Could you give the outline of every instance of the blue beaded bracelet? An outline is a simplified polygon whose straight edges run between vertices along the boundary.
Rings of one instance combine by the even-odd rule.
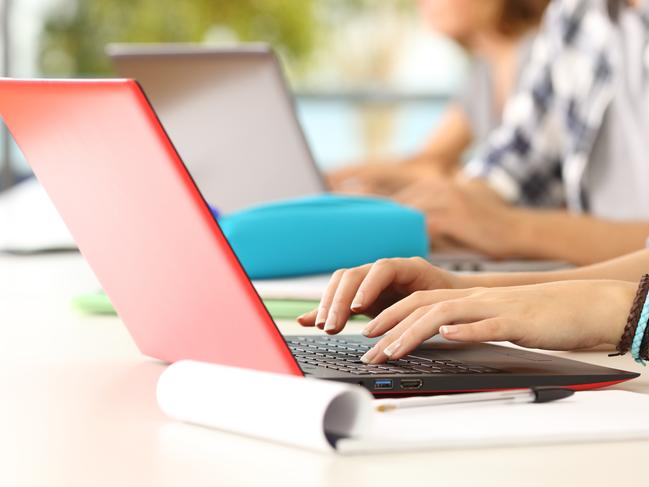
[[[633,339],[631,349],[632,356],[636,362],[644,366],[645,362],[641,357],[641,346],[649,320],[649,293],[645,299],[643,307]]]

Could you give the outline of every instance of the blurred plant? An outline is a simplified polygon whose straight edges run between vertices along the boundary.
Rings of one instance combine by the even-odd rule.
[[[60,4],[46,22],[40,46],[40,68],[45,75],[100,75],[110,72],[110,64],[104,53],[104,46],[110,42],[167,42],[262,41],[270,43],[279,53],[294,65],[306,60],[316,41],[319,31],[314,12],[314,0],[60,0]]]

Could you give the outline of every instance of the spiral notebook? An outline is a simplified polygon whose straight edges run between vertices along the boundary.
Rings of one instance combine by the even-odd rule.
[[[173,419],[297,447],[342,454],[359,454],[377,452],[569,443],[649,439],[649,395],[616,390],[579,392],[570,398],[545,404],[486,404],[473,403],[405,409],[382,413],[376,412],[373,397],[360,386],[321,380],[288,376],[182,360],[170,366],[160,377],[157,392],[158,402],[163,412]]]

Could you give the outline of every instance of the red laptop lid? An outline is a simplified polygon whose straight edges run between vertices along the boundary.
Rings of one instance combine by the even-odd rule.
[[[37,177],[50,196],[140,350],[147,355],[171,362],[182,359],[203,360],[222,364],[297,375],[302,373],[214,219],[137,83],[130,80],[24,80],[0,79],[0,113]]]

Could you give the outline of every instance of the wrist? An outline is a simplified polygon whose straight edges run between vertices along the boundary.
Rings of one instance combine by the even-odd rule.
[[[467,289],[479,287],[490,287],[489,283],[485,283],[486,279],[484,274],[467,274],[449,273],[450,275],[449,279],[450,285],[449,287],[453,289]]]
[[[632,309],[638,290],[638,284],[629,282],[621,281],[617,283],[617,289],[615,294],[611,294],[611,298],[617,302],[617,306],[613,306],[612,309],[620,310],[615,314],[620,315],[614,317],[611,321],[610,326],[604,327],[602,341],[604,344],[618,346],[627,326],[627,320]]]
[[[533,227],[530,223],[531,217],[530,212],[524,210],[519,208],[511,207],[507,207],[504,213],[507,231],[502,234],[504,249],[508,257],[524,256],[529,257],[529,243],[533,238]]]

